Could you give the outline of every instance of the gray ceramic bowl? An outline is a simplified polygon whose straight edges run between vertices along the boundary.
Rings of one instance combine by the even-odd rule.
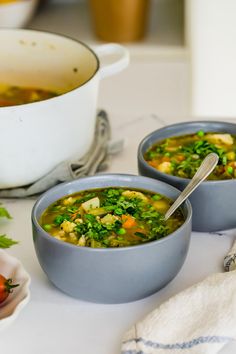
[[[33,236],[35,249],[40,265],[53,284],[69,295],[88,301],[100,303],[119,303],[128,302],[140,299],[152,294],[162,288],[175,277],[184,262],[188,250],[191,231],[191,206],[189,202],[184,203],[182,209],[186,219],[183,225],[173,233],[160,240],[141,245],[112,249],[99,249],[75,246],[58,240],[47,234],[40,225],[38,221],[43,211],[53,202],[66,195],[90,189],[108,187],[126,187],[154,191],[175,199],[180,192],[173,187],[146,177],[114,174],[104,174],[80,179],[72,182],[60,184],[43,194],[36,203],[32,212]]]
[[[193,209],[193,231],[210,232],[233,228],[236,228],[236,180],[223,180],[219,181],[204,181],[189,198]],[[223,122],[209,121],[197,121],[193,122],[186,122],[167,126],[153,132],[143,139],[138,148],[138,167],[140,175],[151,177],[173,185],[182,191],[189,182],[189,179],[182,178],[162,173],[149,165],[144,159],[144,153],[156,142],[172,136],[177,136],[194,133],[200,130],[215,132],[222,132],[236,134],[236,124]]]

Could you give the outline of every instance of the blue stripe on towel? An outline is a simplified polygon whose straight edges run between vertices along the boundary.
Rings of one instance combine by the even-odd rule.
[[[142,338],[136,338],[125,341],[123,344],[134,342],[138,343],[140,342],[144,344],[145,346],[154,348],[155,349],[165,349],[169,350],[174,349],[178,350],[189,349],[197,345],[207,343],[219,343],[228,342],[233,340],[235,339],[231,337],[221,336],[202,336],[187,342],[171,344],[165,344],[157,342],[153,342],[149,340],[146,340]],[[145,354],[143,351],[129,350],[125,350],[120,354]]]

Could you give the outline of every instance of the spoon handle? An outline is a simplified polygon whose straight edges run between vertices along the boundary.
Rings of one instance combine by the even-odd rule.
[[[174,212],[188,197],[198,186],[213,170],[217,164],[219,159],[218,155],[214,153],[209,153],[202,162],[200,166],[190,182],[189,183],[165,214],[164,219],[167,220]]]

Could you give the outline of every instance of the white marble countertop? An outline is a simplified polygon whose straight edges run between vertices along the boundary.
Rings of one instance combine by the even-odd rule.
[[[69,297],[54,287],[47,279],[40,267],[33,247],[30,216],[34,200],[13,200],[2,200],[14,219],[10,221],[1,222],[1,231],[20,241],[20,244],[13,247],[7,251],[21,260],[31,277],[31,300],[14,323],[7,329],[0,334],[0,353],[16,354],[62,354],[66,353],[75,354],[119,354],[121,340],[124,333],[132,324],[139,320],[171,296],[191,285],[202,280],[208,275],[223,270],[223,258],[230,248],[236,235],[236,230],[221,234],[192,233],[189,252],[186,260],[181,270],[175,279],[163,289],[154,295],[139,301],[127,304],[111,305],[104,305],[85,302]],[[107,110],[110,116],[114,138],[125,138],[125,150],[113,159],[109,169],[110,172],[137,173],[136,153],[138,142],[148,133],[162,125],[189,119],[189,81],[188,64],[185,59],[155,60],[146,56],[145,60],[132,60],[129,68],[121,74],[101,82],[98,106]],[[231,344],[222,350],[221,354],[231,354],[236,352],[236,347]]]

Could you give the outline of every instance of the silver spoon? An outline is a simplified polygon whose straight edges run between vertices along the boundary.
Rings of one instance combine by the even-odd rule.
[[[164,217],[165,222],[175,211],[188,197],[199,185],[202,181],[204,181],[207,177],[213,170],[217,164],[219,159],[218,155],[214,153],[210,153],[205,157],[197,171],[189,183],[186,187],[167,211]]]

